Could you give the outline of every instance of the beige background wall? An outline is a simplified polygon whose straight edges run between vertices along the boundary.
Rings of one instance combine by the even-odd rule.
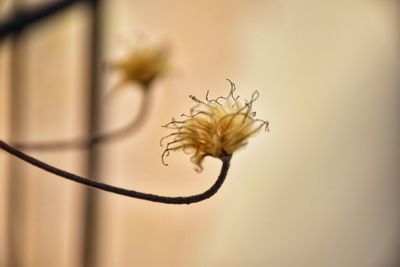
[[[242,97],[249,99],[252,92],[257,89],[261,95],[255,106],[258,116],[270,121],[270,133],[261,133],[250,141],[247,148],[235,154],[226,183],[214,198],[198,204],[179,207],[144,202],[106,193],[99,193],[101,211],[97,219],[100,228],[97,237],[99,266],[397,266],[400,233],[399,188],[400,129],[399,50],[399,3],[395,1],[311,1],[123,1],[105,1],[104,61],[121,56],[131,44],[165,41],[171,46],[173,68],[165,78],[157,82],[152,93],[152,107],[143,127],[129,138],[102,147],[103,160],[101,180],[117,185],[144,191],[172,195],[186,195],[202,191],[216,179],[220,163],[214,159],[206,159],[204,172],[198,175],[184,153],[173,153],[169,158],[170,167],[161,165],[159,139],[168,132],[160,126],[192,107],[189,93],[202,98],[209,89],[212,96],[226,95],[229,89],[228,77],[235,82]],[[17,136],[9,136],[9,76],[10,47],[3,43],[0,49],[0,134],[3,139],[46,140],[54,138],[81,136],[84,132],[85,58],[84,38],[86,34],[85,9],[75,8],[58,19],[38,27],[25,36],[21,50],[24,56],[22,73],[24,94],[21,99],[21,114],[25,114]],[[25,198],[19,201],[21,220],[16,221],[19,258],[23,266],[78,266],[82,255],[82,186],[51,176],[24,164],[18,164]],[[113,81],[113,74],[104,73],[104,130],[117,127],[136,114],[141,98],[139,90],[133,86],[110,96],[106,94]],[[6,227],[8,182],[7,167],[11,159],[0,153],[0,265],[7,265]],[[63,168],[83,173],[82,160],[85,152],[39,152],[36,156]]]

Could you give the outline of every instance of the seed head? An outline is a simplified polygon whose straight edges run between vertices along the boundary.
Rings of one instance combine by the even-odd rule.
[[[225,97],[220,97],[213,99],[208,98],[209,91],[207,91],[206,100],[203,101],[191,95],[190,98],[197,103],[190,111],[190,115],[182,114],[182,120],[173,120],[162,127],[174,130],[174,132],[162,138],[160,142],[161,147],[166,139],[167,141],[166,147],[162,155],[162,161],[164,165],[169,165],[164,161],[171,151],[181,150],[187,154],[191,155],[191,161],[197,166],[196,171],[200,171],[203,169],[202,164],[203,160],[206,156],[210,156],[221,159],[232,154],[239,149],[245,146],[249,137],[251,137],[264,127],[267,132],[269,123],[267,121],[256,119],[256,112],[252,112],[252,105],[258,98],[260,94],[256,91],[253,93],[250,101],[242,103],[234,93],[236,89],[235,84],[228,79],[231,85],[230,93]]]
[[[169,58],[169,54],[166,46],[156,46],[154,47],[149,47],[139,48],[129,53],[124,57],[114,62],[109,65],[111,69],[116,71],[121,74],[121,80],[118,85],[119,86],[132,82],[137,83],[146,89],[156,78],[163,75],[168,69]]]

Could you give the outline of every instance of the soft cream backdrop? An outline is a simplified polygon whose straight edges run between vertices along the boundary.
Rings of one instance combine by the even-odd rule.
[[[204,173],[196,174],[188,157],[179,152],[171,154],[168,168],[161,165],[158,140],[168,132],[159,126],[191,108],[189,93],[201,97],[210,89],[212,96],[225,95],[230,87],[225,78],[235,81],[240,95],[248,99],[255,89],[262,94],[254,106],[259,116],[270,121],[271,133],[261,133],[250,141],[247,148],[235,154],[226,183],[214,198],[198,204],[179,207],[144,202],[99,192],[101,212],[98,221],[100,229],[98,236],[98,266],[380,266],[397,266],[400,232],[399,187],[400,131],[399,48],[399,3],[395,1],[362,0],[358,1],[284,1],[120,1],[105,2],[105,61],[121,55],[131,42],[155,42],[163,39],[171,45],[174,67],[166,78],[157,82],[152,95],[153,106],[144,127],[130,138],[103,146],[102,180],[117,185],[155,193],[175,195],[196,193],[205,189],[216,178],[220,162],[207,158]],[[31,140],[75,136],[84,133],[82,112],[85,62],[81,61],[85,52],[79,45],[85,30],[82,10],[77,9],[64,19],[37,30],[26,41],[27,57],[26,90],[33,103],[26,106],[27,126],[21,136]],[[42,173],[22,164],[26,178],[27,201],[21,252],[26,266],[75,266],[80,259],[81,186]],[[104,99],[104,129],[121,125],[135,113],[141,96],[137,88],[132,87]],[[36,153],[38,157],[71,170],[80,171],[80,152],[62,153]],[[1,56],[0,116],[1,137],[6,135],[7,73],[7,56],[5,52]],[[4,169],[6,158],[2,153],[1,158],[1,214],[5,214],[6,175]],[[0,219],[0,250],[5,252],[5,221]],[[104,78],[105,90],[109,89],[111,82],[106,73]],[[6,253],[0,253],[0,263],[5,262]],[[57,101],[57,106],[51,105],[50,99]]]

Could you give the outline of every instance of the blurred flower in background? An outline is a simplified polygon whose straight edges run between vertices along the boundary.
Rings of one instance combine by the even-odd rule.
[[[161,76],[163,76],[168,69],[169,65],[169,48],[165,45],[142,46],[134,49],[121,58],[112,62],[108,65],[110,69],[119,73],[120,75],[120,79],[113,89],[118,89],[129,83],[136,83],[145,88],[149,88],[152,82]]]

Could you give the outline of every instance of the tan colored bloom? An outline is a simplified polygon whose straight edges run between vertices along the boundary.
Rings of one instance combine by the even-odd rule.
[[[239,96],[234,96],[235,86],[229,79],[231,86],[230,93],[225,97],[220,97],[209,100],[207,91],[206,97],[206,101],[202,101],[194,96],[189,97],[198,104],[190,110],[190,115],[183,114],[180,116],[186,119],[180,121],[174,120],[163,126],[176,131],[166,136],[161,139],[161,146],[164,140],[169,140],[162,155],[162,161],[166,166],[165,159],[171,151],[181,150],[190,155],[192,162],[197,165],[197,172],[202,170],[202,161],[206,156],[210,156],[222,159],[224,157],[232,154],[240,148],[244,147],[247,143],[248,138],[252,136],[264,127],[268,131],[268,121],[261,120],[255,118],[256,112],[252,112],[252,105],[260,95],[256,90],[253,94],[250,101],[243,104],[239,100]]]
[[[109,65],[111,69],[116,71],[121,74],[121,79],[119,83],[116,87],[119,87],[132,82],[137,83],[143,87],[146,88],[157,78],[165,73],[168,68],[169,55],[166,46],[159,46],[155,47],[149,47],[139,48],[131,52],[124,57],[117,61],[113,62]]]

